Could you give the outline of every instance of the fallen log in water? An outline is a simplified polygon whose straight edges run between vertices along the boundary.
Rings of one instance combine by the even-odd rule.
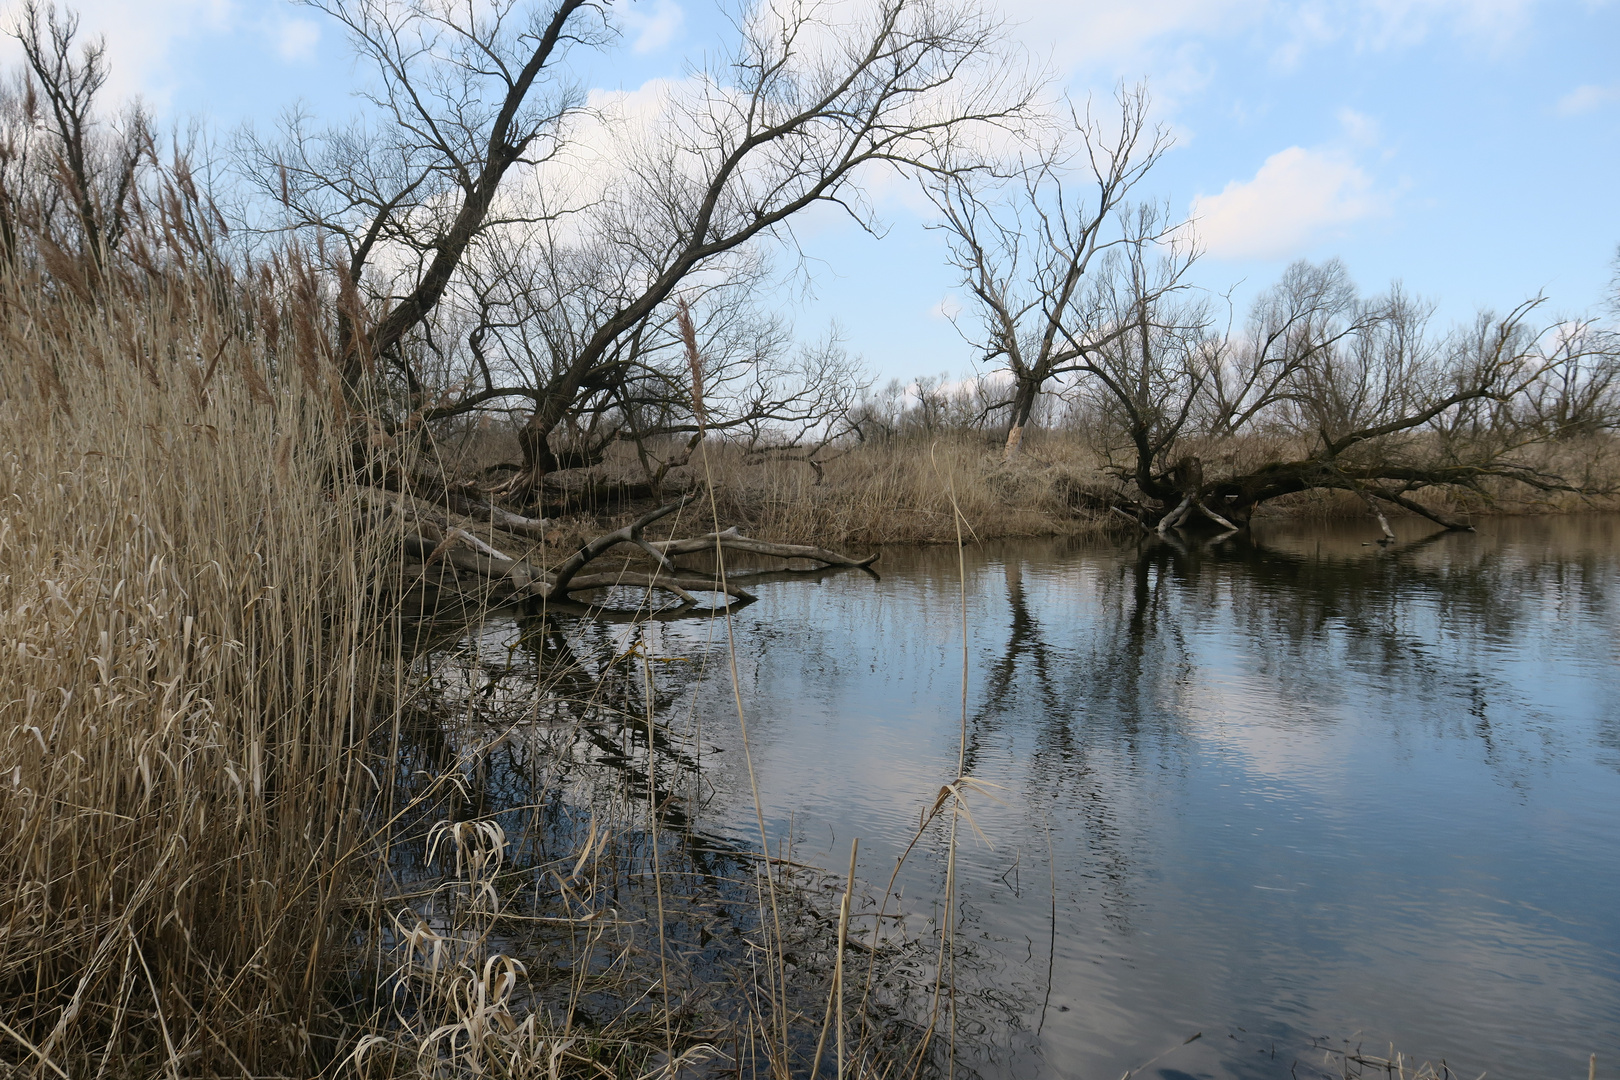
[[[621,543],[633,543],[653,555],[663,569],[672,572],[676,569],[672,562],[644,539],[642,533],[647,526],[683,508],[690,499],[688,494],[645,514],[623,527],[589,541],[559,566],[554,574],[554,590],[561,593],[569,591],[570,580],[585,564]]]
[[[784,559],[807,559],[828,567],[870,568],[878,554],[859,559],[811,545],[773,543],[745,537],[735,528],[694,538],[648,541],[643,534],[646,528],[686,507],[690,494],[648,512],[627,525],[590,540],[550,572],[510,556],[435,513],[420,507],[415,509],[418,531],[403,536],[404,551],[427,566],[440,561],[473,575],[498,590],[506,590],[506,600],[537,599],[567,602],[573,594],[615,587],[634,587],[671,593],[685,606],[695,606],[697,592],[718,592],[744,604],[757,598],[730,578],[679,568],[673,558],[722,548]],[[533,535],[545,523],[512,515],[489,505],[457,495],[449,500],[451,506],[510,531]],[[603,573],[581,573],[591,563],[622,543],[638,548],[658,564],[652,574],[629,569]],[[409,520],[414,514],[403,502],[381,500],[389,511]],[[742,572],[737,577],[774,576],[774,572]]]
[[[445,495],[445,504],[456,513],[488,522],[503,530],[534,539],[543,540],[547,531],[552,528],[552,522],[545,519],[528,518],[512,513],[492,504],[472,497],[462,492],[451,489]]]
[[[718,579],[708,579],[689,577],[679,578],[660,573],[651,575],[637,572],[626,571],[619,573],[607,573],[573,577],[566,592],[573,592],[620,586],[636,586],[662,589],[676,594],[689,604],[697,602],[690,592],[723,592],[735,599],[746,602],[753,602],[758,597],[739,586],[728,582],[724,584]]]
[[[878,560],[880,552],[861,559],[856,559],[817,546],[768,542],[748,538],[733,527],[724,531],[690,539],[649,542],[648,546],[668,557],[712,551],[717,547],[787,559],[808,559],[827,565],[866,569]]]
[[[695,592],[725,592],[737,600],[751,602],[755,596],[739,586],[722,587],[719,581],[689,576],[680,577],[664,573],[650,574],[632,571],[574,576],[559,589],[554,576],[521,561],[455,546],[449,537],[437,544],[421,536],[409,535],[403,540],[406,552],[428,564],[441,560],[458,569],[467,571],[493,584],[508,584],[515,598],[536,597],[543,599],[564,597],[572,593],[622,586],[653,588],[672,593],[688,604],[696,604]]]
[[[455,537],[451,536],[436,544],[419,535],[408,535],[403,539],[406,552],[429,564],[442,559],[457,568],[465,570],[491,581],[508,580],[515,591],[522,592],[529,589],[536,583],[544,583],[550,575],[527,563],[505,557],[498,552],[491,555],[454,546]],[[453,530],[463,536],[468,536],[460,530]]]

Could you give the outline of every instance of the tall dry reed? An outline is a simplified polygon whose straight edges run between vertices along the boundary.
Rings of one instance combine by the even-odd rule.
[[[725,1053],[747,1073],[786,1077],[820,1010],[789,1005],[782,924],[743,929],[775,970],[747,975],[756,954],[744,947],[723,991],[709,990],[637,911],[639,889],[681,926],[765,892],[764,867],[740,852],[736,895],[708,899],[716,881],[644,856],[662,842],[658,820],[589,832],[541,862],[498,822],[538,811],[539,805],[468,806],[456,796],[489,763],[486,743],[396,774],[406,713],[439,718],[432,695],[414,682],[382,605],[397,545],[362,529],[351,429],[324,360],[306,346],[319,336],[308,302],[182,269],[77,288],[21,259],[0,272],[0,431],[0,689],[0,1077],[628,1075]],[[825,953],[818,922],[801,914],[793,922],[804,954]],[[557,929],[514,957],[511,942],[538,925]],[[681,1002],[647,989],[671,981],[692,987]],[[400,876],[394,858],[407,847],[416,870]],[[526,767],[540,785],[548,764],[540,754]],[[597,1011],[589,1025],[578,1020],[582,997]],[[590,684],[576,695],[597,702],[604,689]]]
[[[0,273],[0,484],[0,1003],[0,1073],[71,1076],[311,1074],[341,1051],[327,985],[347,929],[343,911],[366,778],[353,752],[370,711],[375,621],[366,609],[375,555],[356,533],[342,466],[347,450],[330,387],[320,380],[278,376],[276,355],[221,304],[230,283],[181,271],[89,287],[16,261]]]

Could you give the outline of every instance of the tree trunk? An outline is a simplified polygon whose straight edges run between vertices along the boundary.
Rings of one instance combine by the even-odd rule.
[[[1010,461],[1017,457],[1020,452],[1026,427],[1029,421],[1040,387],[1038,380],[1021,378],[1017,381],[1012,409],[1012,422],[1004,449],[1004,461]]]
[[[1439,524],[1449,530],[1475,532],[1473,525],[1440,512],[1408,498],[1397,492],[1382,492],[1380,497]]]
[[[527,423],[518,431],[517,436],[523,458],[522,467],[498,490],[501,495],[521,505],[540,498],[545,475],[558,470],[558,463],[549,446],[548,437],[553,425],[535,422],[541,419],[540,411],[536,410]]]

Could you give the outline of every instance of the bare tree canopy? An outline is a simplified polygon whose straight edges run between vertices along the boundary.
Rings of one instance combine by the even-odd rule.
[[[822,434],[860,388],[837,347],[789,349],[780,319],[752,308],[747,296],[763,282],[766,246],[792,248],[791,221],[817,203],[839,206],[867,229],[880,227],[861,186],[870,169],[926,166],[933,148],[979,127],[1017,124],[1028,110],[1033,88],[1005,58],[997,20],[962,0],[889,0],[851,7],[764,2],[741,13],[728,53],[665,90],[646,116],[583,109],[565,76],[569,46],[602,47],[613,37],[605,8],[579,0],[543,5],[504,0],[485,10],[439,0],[309,0],[343,24],[373,71],[373,123],[318,132],[300,112],[290,115],[278,140],[243,139],[244,174],[279,211],[281,226],[308,237],[312,247],[341,246],[342,352],[349,384],[358,387],[378,358],[399,378],[418,419],[441,420],[514,400],[529,402],[520,440],[525,458],[506,492],[522,501],[560,461],[554,441],[584,428],[582,460],[590,460],[605,439],[695,433],[694,385],[674,328],[677,305],[687,304],[710,334],[703,350],[711,427],[759,429],[768,422]]]
[[[1314,489],[1337,489],[1425,516],[1451,529],[1467,524],[1412,497],[1425,489],[1467,490],[1489,499],[1493,485],[1508,482],[1544,492],[1594,492],[1591,460],[1575,472],[1541,465],[1535,451],[1611,429],[1620,421],[1620,340],[1594,322],[1561,320],[1535,325],[1544,305],[1534,299],[1501,316],[1482,312],[1473,323],[1442,335],[1429,329],[1433,310],[1398,288],[1373,298],[1358,296],[1340,262],[1296,264],[1258,300],[1242,333],[1222,335],[1186,319],[1153,314],[1166,303],[1143,290],[1121,293],[1114,318],[1134,328],[1087,362],[1076,391],[1088,404],[1095,434],[1120,485],[1105,502],[1163,530],[1198,515],[1225,528],[1245,522],[1256,506],[1274,498]]]
[[[492,208],[512,168],[532,164],[556,152],[566,119],[579,97],[555,71],[573,44],[601,44],[607,37],[600,6],[581,0],[562,0],[547,9],[506,0],[478,7],[447,0],[305,0],[343,25],[357,54],[372,67],[375,81],[365,93],[375,115],[344,128],[315,132],[302,112],[289,114],[280,141],[263,141],[250,132],[243,139],[244,178],[283,208],[282,227],[309,234],[319,244],[339,242],[344,258],[336,265],[346,290],[364,286],[375,291],[373,321],[352,301],[342,310],[340,350],[351,386],[374,357],[385,358],[411,379],[415,374],[400,353],[401,341],[433,313],[476,241],[505,222]]]
[[[1484,495],[1492,483],[1510,482],[1543,491],[1590,492],[1590,478],[1536,465],[1531,449],[1612,428],[1620,416],[1620,342],[1593,321],[1558,320],[1533,328],[1544,307],[1540,299],[1443,336],[1430,332],[1431,309],[1396,288],[1382,297],[1360,297],[1340,262],[1294,265],[1259,299],[1241,333],[1217,333],[1211,302],[1189,279],[1197,251],[1193,225],[1130,197],[1169,146],[1164,130],[1151,126],[1146,91],[1121,90],[1107,127],[1089,110],[1071,109],[1069,130],[1005,170],[938,168],[925,182],[972,305],[963,330],[985,363],[1005,373],[1011,394],[985,406],[1008,417],[1007,458],[1017,454],[1039,394],[1057,389],[1076,409],[1117,485],[1090,500],[1160,530],[1196,519],[1231,529],[1267,500],[1312,489],[1340,489],[1460,528],[1463,523],[1411,497],[1426,488],[1468,489]]]
[[[1116,114],[1106,122],[1091,110],[1070,106],[1068,128],[1001,172],[948,159],[927,176],[924,187],[940,213],[939,226],[950,236],[950,259],[975,307],[976,329],[966,332],[984,361],[1004,367],[1012,378],[1011,417],[1005,456],[1016,456],[1039,395],[1054,379],[1083,369],[1099,350],[1129,329],[1109,317],[1109,292],[1120,272],[1146,273],[1151,251],[1167,252],[1151,280],[1142,277],[1136,287],[1154,302],[1184,289],[1184,276],[1194,256],[1184,228],[1155,207],[1129,205],[1131,193],[1170,147],[1168,133],[1150,123],[1148,94],[1140,87],[1116,95]],[[1078,171],[1082,177],[1077,189],[1071,178]]]

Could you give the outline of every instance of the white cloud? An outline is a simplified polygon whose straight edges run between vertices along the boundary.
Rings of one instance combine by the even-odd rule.
[[[1562,116],[1576,116],[1593,111],[1620,100],[1620,85],[1601,86],[1588,84],[1579,87],[1560,98],[1556,104],[1556,112]]]
[[[929,310],[929,315],[934,318],[953,321],[964,309],[955,294],[948,294]]]
[[[1374,52],[1414,47],[1434,36],[1447,34],[1488,50],[1500,50],[1518,40],[1539,0],[1365,0],[1361,2],[1331,1],[1272,5],[1271,20],[1281,28],[1283,43],[1275,48],[1272,59],[1280,68],[1293,69],[1313,49],[1342,41],[1359,50]]]
[[[1232,181],[1217,195],[1198,195],[1191,206],[1198,236],[1213,258],[1283,258],[1300,254],[1314,241],[1351,223],[1388,212],[1388,198],[1374,192],[1371,178],[1348,155],[1332,150],[1308,150],[1294,145],[1269,157],[1250,181]]]
[[[1340,109],[1337,116],[1344,131],[1346,140],[1353,145],[1365,147],[1375,146],[1379,142],[1380,132],[1379,122],[1374,118],[1350,108],[1346,107]]]
[[[1102,66],[1115,73],[1140,73],[1144,51],[1163,38],[1232,32],[1246,28],[1264,15],[1269,0],[1104,0],[1079,7],[1047,0],[1006,0],[1001,7],[1016,28],[1014,32],[1040,54],[1048,55],[1061,73],[1080,67]]]
[[[1328,44],[1341,37],[1344,31],[1340,21],[1321,4],[1305,4],[1283,14],[1280,20],[1283,28],[1281,44],[1274,47],[1271,54],[1272,66],[1280,71],[1291,72],[1297,69],[1306,55],[1313,50]]]
[[[620,18],[628,34],[633,37],[631,48],[637,55],[661,51],[674,39],[684,22],[684,11],[675,0],[638,0],[632,4],[626,4],[620,11]]]
[[[281,59],[288,63],[300,63],[313,61],[321,35],[321,27],[313,21],[299,18],[284,21],[279,28],[276,50]]]
[[[1101,0],[1081,6],[1042,0],[1004,0],[1002,6],[1017,35],[1040,55],[1048,56],[1059,74],[1133,78],[1152,70],[1156,88],[1168,77],[1176,79],[1189,58],[1183,48],[1189,40],[1211,45],[1222,39],[1253,37],[1280,70],[1295,70],[1312,52],[1337,43],[1368,51],[1409,48],[1442,33],[1493,50],[1511,46],[1521,35],[1542,0]]]
[[[232,0],[78,0],[70,5],[81,17],[80,40],[105,36],[111,74],[102,100],[114,103],[138,95],[159,106],[165,104],[172,85],[169,50],[176,40],[199,33],[222,32],[230,28],[235,12]],[[0,0],[0,26],[13,26],[23,8],[23,0]],[[21,61],[21,52],[14,39],[0,37],[0,63],[9,66]]]
[[[1439,30],[1449,30],[1464,38],[1496,48],[1508,45],[1520,34],[1538,0],[1374,0],[1362,8],[1357,34],[1359,45],[1374,48],[1406,47],[1416,44]]]

